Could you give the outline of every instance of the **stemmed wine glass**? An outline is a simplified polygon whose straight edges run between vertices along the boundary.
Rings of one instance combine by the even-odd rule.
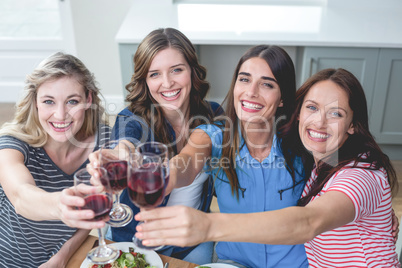
[[[151,142],[145,142],[140,144],[136,147],[136,151],[140,154],[151,154],[159,156],[161,159],[162,167],[165,178],[165,189],[168,184],[169,180],[169,156],[168,147],[164,144],[159,142],[153,141],[149,141]]]
[[[161,158],[157,155],[132,153],[129,167],[128,188],[128,193],[131,201],[138,207],[147,208],[151,208],[159,206],[163,201],[165,194],[165,176],[163,171]],[[161,249],[164,246],[152,247],[143,246],[141,239],[138,239],[134,234],[133,239],[134,244],[138,247],[153,250]],[[142,222],[137,223],[141,224]]]
[[[82,207],[77,208],[80,209],[89,209],[95,212],[95,216],[93,220],[100,220],[108,217],[113,205],[113,200],[112,193],[107,175],[107,171],[103,168],[97,168],[96,170],[100,176],[98,181],[88,172],[86,168],[82,168],[74,174],[74,189],[76,195],[84,198],[86,204]],[[104,240],[102,229],[98,229],[99,242],[99,246],[88,252],[87,257],[93,264],[105,264],[110,263],[119,257],[119,250],[111,246],[107,246]]]
[[[131,151],[129,145],[124,141],[114,140],[107,142],[101,147],[99,155],[99,160],[101,164],[107,171],[110,181],[110,185],[114,195],[115,202],[109,216],[110,220],[106,223],[113,227],[121,227],[126,225],[133,219],[133,212],[129,206],[120,203],[119,196],[120,192],[127,187],[128,162]]]

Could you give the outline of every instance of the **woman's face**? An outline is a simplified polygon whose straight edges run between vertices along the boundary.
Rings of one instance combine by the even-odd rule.
[[[89,107],[92,101],[91,93],[86,99],[83,86],[77,82],[74,78],[68,77],[63,77],[58,79],[45,82],[38,88],[36,97],[39,121],[44,130],[47,132],[50,138],[58,142],[64,142],[68,141],[78,133],[82,126],[84,121],[85,112]]]
[[[237,116],[242,123],[254,123],[266,125],[267,122],[273,122],[277,108],[283,106],[281,99],[281,94],[279,86],[269,66],[264,59],[255,57],[249,59],[242,64],[239,70],[238,76],[234,88],[234,103]]]
[[[353,116],[353,112],[349,106],[349,99],[347,93],[335,83],[329,80],[319,82],[312,86],[307,94],[304,98],[299,117],[299,132],[301,140],[306,148],[313,153],[314,159],[318,160],[337,151],[354,131],[352,124]]]
[[[178,110],[184,113],[189,109],[189,98],[192,85],[191,78],[191,69],[184,57],[177,49],[171,48],[167,48],[157,53],[152,62],[149,71],[147,75],[146,82],[152,96],[165,111]]]

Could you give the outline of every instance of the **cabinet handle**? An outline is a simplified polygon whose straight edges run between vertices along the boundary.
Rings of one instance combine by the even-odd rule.
[[[310,78],[313,74],[313,68],[314,58],[310,58],[309,61],[309,76]]]

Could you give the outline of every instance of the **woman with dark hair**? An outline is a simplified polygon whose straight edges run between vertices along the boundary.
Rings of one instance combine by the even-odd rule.
[[[174,28],[156,29],[148,34],[139,45],[134,57],[134,73],[130,82],[126,87],[128,94],[126,99],[130,105],[119,113],[113,128],[113,139],[129,141],[136,145],[140,142],[157,141],[167,145],[171,157],[180,152],[186,143],[191,130],[202,123],[212,122],[214,115],[223,112],[218,103],[205,101],[210,86],[206,80],[206,69],[199,64],[194,46],[184,34]],[[193,183],[187,187],[174,190],[165,199],[161,206],[184,205],[208,212],[212,196],[212,178],[204,172],[200,172]],[[206,243],[195,248],[165,247],[157,252],[196,263],[206,263],[211,261],[213,249],[213,243]],[[136,226],[138,222],[134,220],[122,227],[112,227],[107,237],[117,242],[132,241]],[[132,208],[134,214],[140,210],[130,200],[127,189],[121,193],[120,201]],[[91,163],[95,166],[99,165],[97,154],[90,155]]]
[[[296,92],[296,109],[290,121],[283,129],[283,143],[303,159],[306,170],[311,171],[311,175],[307,182],[299,205],[273,211],[248,214],[224,214],[204,215],[184,207],[140,212],[136,219],[149,221],[139,228],[141,232],[136,235],[144,239],[147,245],[167,244],[188,245],[205,241],[238,241],[268,244],[293,244],[304,243],[310,267],[400,267],[392,233],[392,212],[391,195],[397,192],[398,185],[394,170],[387,156],[382,152],[369,131],[367,107],[364,92],[358,80],[349,72],[343,69],[326,69],[314,75]],[[171,215],[170,209],[174,209],[175,215]],[[170,224],[166,228],[167,220]]]
[[[100,91],[93,75],[80,60],[73,56],[59,52],[50,56],[41,62],[27,77],[22,99],[17,103],[15,116],[13,120],[4,124],[0,131],[0,267],[64,267],[71,256],[88,235],[89,230],[77,230],[66,225],[76,227],[74,219],[83,217],[94,218],[93,210],[69,210],[67,219],[62,209],[61,199],[64,194],[73,192],[73,174],[88,163],[88,155],[104,143],[110,135],[110,129],[103,120],[104,112],[100,97]],[[81,221],[83,228],[96,228],[100,224]]]
[[[212,174],[215,180],[214,184],[220,211],[226,213],[244,213],[268,211],[296,205],[305,184],[300,158],[286,159],[280,147],[280,134],[276,129],[277,124],[281,125],[288,121],[294,108],[295,82],[295,72],[291,58],[281,47],[261,45],[250,48],[241,58],[235,70],[230,89],[225,100],[227,114],[219,121],[213,124],[199,126],[192,134],[188,143],[178,155],[171,160],[170,187],[180,187],[191,183],[197,173],[201,171],[205,163],[208,163],[208,172]],[[215,248],[219,263],[228,263],[240,267],[308,267],[304,245],[268,245],[232,242],[219,242]],[[241,231],[247,234],[250,230],[246,228]]]

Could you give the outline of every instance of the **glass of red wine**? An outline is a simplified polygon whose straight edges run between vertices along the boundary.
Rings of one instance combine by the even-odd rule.
[[[99,179],[95,179],[87,170],[86,168],[82,168],[74,174],[74,190],[76,195],[85,199],[85,206],[77,208],[80,209],[91,209],[95,214],[94,220],[98,221],[103,219],[107,219],[113,205],[113,200],[112,191],[110,187],[109,180],[107,177],[107,171],[103,168],[96,168],[100,176]],[[88,252],[87,257],[93,264],[107,264],[112,262],[119,257],[119,250],[111,246],[106,245],[102,231],[102,229],[98,229],[99,242],[99,246]]]
[[[169,180],[169,156],[168,147],[164,144],[159,142],[153,141],[149,141],[151,142],[145,142],[140,144],[136,147],[136,151],[140,154],[151,154],[158,155],[161,159],[162,167],[164,175],[165,183],[165,189],[168,184]]]
[[[100,148],[99,159],[101,166],[107,170],[108,176],[113,193],[115,202],[109,216],[108,224],[113,227],[121,227],[126,225],[133,219],[133,212],[129,206],[120,203],[119,196],[120,192],[127,187],[128,162],[131,151],[128,142],[115,140],[113,140],[106,143]]]
[[[136,207],[147,208],[153,208],[159,206],[163,201],[165,194],[165,176],[163,172],[162,163],[160,156],[152,154],[145,154],[132,153],[129,167],[128,190],[130,199]],[[155,250],[161,249],[164,246],[152,247],[148,247],[142,244],[142,240],[134,236],[133,237],[133,242],[138,247],[146,249]],[[142,222],[137,223],[142,225]]]

